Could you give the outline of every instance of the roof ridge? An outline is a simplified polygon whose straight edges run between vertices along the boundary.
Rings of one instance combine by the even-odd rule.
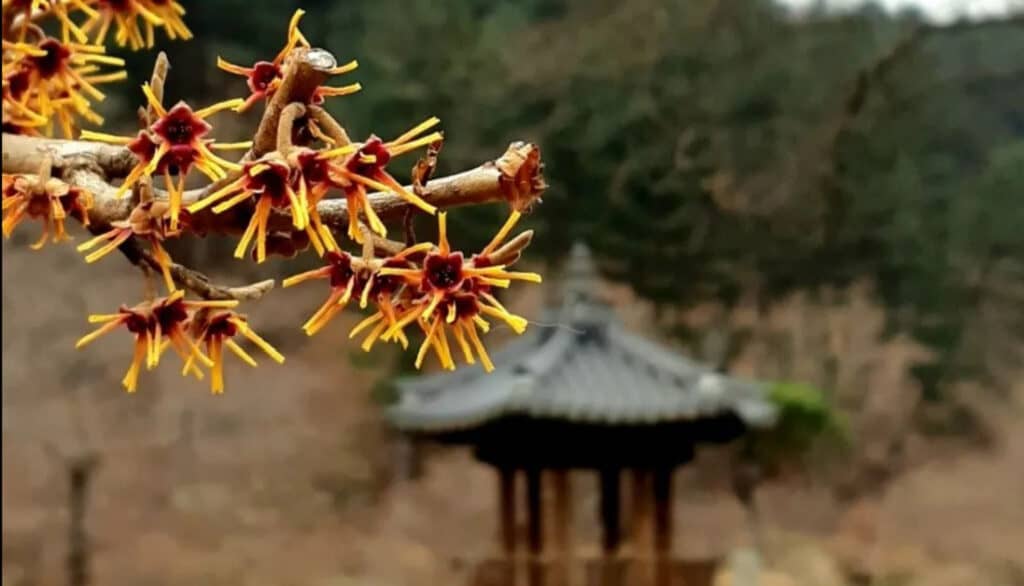
[[[611,323],[608,337],[619,350],[637,360],[678,377],[687,378],[715,372],[713,368],[698,363],[681,352],[677,353],[662,345],[648,340],[626,329],[619,323]]]
[[[514,374],[527,374],[539,378],[550,372],[554,367],[562,361],[572,348],[577,334],[567,325],[560,325],[552,335],[512,368]]]

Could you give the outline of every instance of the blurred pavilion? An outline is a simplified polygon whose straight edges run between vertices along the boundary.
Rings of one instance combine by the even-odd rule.
[[[478,459],[497,470],[500,556],[479,566],[473,585],[511,586],[517,584],[560,586],[579,583],[616,585],[653,583],[699,586],[702,579],[672,559],[671,481],[674,470],[691,460],[697,443],[732,441],[750,428],[771,426],[776,414],[760,385],[728,377],[624,330],[609,307],[594,296],[599,278],[587,247],[577,243],[569,257],[561,305],[547,309],[544,320],[555,327],[534,327],[493,356],[495,370],[487,375],[478,365],[444,373],[398,380],[400,399],[387,415],[400,431],[419,439],[472,446]],[[575,573],[571,528],[572,498],[568,470],[593,470],[599,475],[601,491],[598,512],[603,533],[601,558]],[[517,543],[516,519],[523,504],[526,512],[526,544]],[[630,504],[623,508],[621,489],[623,473],[628,471]],[[525,502],[519,502],[516,478],[525,477]],[[630,535],[624,540],[624,520]],[[628,556],[622,546],[629,541]]]

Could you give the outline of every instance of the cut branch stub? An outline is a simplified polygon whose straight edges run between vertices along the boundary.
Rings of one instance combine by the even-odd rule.
[[[526,211],[537,201],[547,186],[542,173],[543,167],[540,157],[540,150],[533,143],[517,142],[510,145],[505,154],[494,162],[501,172],[501,182],[502,190],[513,209],[517,211]]]
[[[305,104],[311,101],[316,91],[330,76],[330,72],[338,63],[331,52],[316,48],[307,49],[300,47],[292,51],[285,64],[283,78],[280,86],[267,103],[266,109],[254,138],[252,157],[254,159],[275,149],[277,142],[277,130],[281,114],[290,103],[296,102]]]

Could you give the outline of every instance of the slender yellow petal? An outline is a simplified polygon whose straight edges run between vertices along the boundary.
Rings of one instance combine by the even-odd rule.
[[[213,213],[220,214],[237,205],[252,198],[253,194],[248,191],[243,190],[232,197],[223,201],[212,208]]]
[[[239,75],[246,76],[250,75],[252,69],[233,64],[223,59],[222,57],[218,56],[217,59],[217,67],[227,72]]]
[[[237,307],[241,301],[234,299],[220,300],[205,300],[189,301],[185,303],[191,308],[229,309]]]
[[[256,361],[242,348],[235,342],[230,339],[225,340],[225,345],[237,356],[252,367],[257,367],[258,365]]]
[[[481,257],[487,255],[494,251],[507,237],[511,231],[518,222],[522,214],[518,211],[513,211],[501,228],[487,245],[480,253]]]
[[[430,242],[424,242],[406,248],[401,251],[392,258],[403,258],[407,256],[421,252],[427,252],[434,248],[434,244]]]
[[[322,86],[317,89],[317,93],[321,96],[326,97],[339,97],[353,94],[359,92],[362,88],[361,83],[354,83],[349,85],[338,87],[326,86]]]
[[[343,74],[348,73],[358,68],[358,63],[355,59],[345,64],[331,69],[329,72],[332,75],[339,75]]]
[[[264,339],[258,335],[245,323],[238,320],[232,320],[245,337],[258,347],[273,360],[279,364],[285,362],[285,357]]]
[[[467,364],[475,364],[475,360],[469,345],[463,332],[463,326],[462,322],[456,322],[453,327],[453,334],[457,342],[463,353],[464,358]]]
[[[443,324],[438,327],[438,338],[439,344],[437,345],[438,353],[440,359],[443,367],[449,370],[454,370],[456,367],[451,355],[451,350],[444,325]],[[441,321],[439,317],[437,321]]]
[[[476,329],[468,326],[467,331],[468,336],[478,355],[485,371],[488,372],[492,372],[495,368],[483,344],[480,339]]]
[[[145,339],[138,335],[135,342],[132,362],[125,376],[122,380],[122,384],[128,393],[134,393],[137,389],[137,382],[142,363],[148,350]]]
[[[251,148],[252,144],[252,141],[240,141],[242,142],[224,143],[216,142],[210,144],[210,148],[218,150],[243,150]]]
[[[166,110],[157,98],[148,82],[142,85],[142,90],[147,100],[148,105],[152,107],[157,116],[162,117],[168,115]]]
[[[224,389],[223,364],[223,359],[221,342],[219,338],[210,339],[208,346],[208,350],[210,357],[214,364],[211,374],[211,391],[215,394],[223,393]]]
[[[282,287],[287,288],[311,279],[321,279],[329,277],[331,268],[329,267],[324,267],[304,272],[287,278],[282,281]]]
[[[207,118],[213,114],[224,110],[228,110],[236,108],[244,104],[245,100],[241,98],[235,98],[216,103],[210,106],[194,111],[194,115],[200,118]]]
[[[492,286],[502,288],[507,288],[511,285],[511,281],[504,279],[497,279],[486,277],[476,277],[481,283]]]
[[[450,252],[450,246],[447,237],[447,224],[446,220],[447,212],[438,212],[437,216],[438,220],[438,245],[441,255],[448,255]]]
[[[373,346],[387,327],[386,322],[381,322],[373,329],[361,345],[361,348],[366,352],[371,351]]]
[[[215,192],[190,205],[186,209],[191,213],[195,213],[209,206],[219,200],[234,193],[241,188],[245,178],[239,178],[223,187]]]
[[[119,320],[115,321],[110,321],[99,328],[79,339],[75,344],[75,348],[79,349],[87,345],[102,336],[113,331],[122,325],[123,320]]]
[[[434,292],[431,299],[429,303],[426,307],[423,312],[423,319],[429,318],[438,305],[445,295],[443,292]]]
[[[352,339],[358,335],[364,329],[380,321],[384,318],[384,314],[378,311],[378,312],[366,318],[358,323],[351,331],[349,335],[349,339]]]
[[[388,149],[393,158],[411,151],[438,141],[443,139],[443,134],[439,132],[436,132],[429,135],[408,143],[396,146]]]
[[[407,142],[440,123],[440,119],[436,117],[431,117],[411,129],[394,140],[387,144],[387,146],[396,145],[400,145]]]
[[[436,331],[440,320],[434,320],[426,334],[426,336],[419,349],[415,361],[415,368],[420,369],[425,358],[426,354],[429,349],[435,342]]]
[[[104,142],[114,144],[127,144],[133,141],[135,137],[120,136],[104,133],[96,132],[88,130],[82,130],[80,136],[80,140],[87,140]]]
[[[126,315],[123,313],[116,313],[112,314],[93,314],[88,316],[88,323],[104,323],[109,321],[123,318]]]
[[[92,252],[84,258],[89,265],[97,261],[117,248],[129,238],[132,234],[130,230],[122,229],[119,232],[108,244],[97,250]]]
[[[490,306],[482,305],[480,310],[487,315],[501,319],[504,321],[518,334],[524,333],[529,322],[524,318],[505,312],[500,311]]]
[[[234,252],[234,256],[239,259],[244,258],[245,254],[258,227],[258,220],[254,215],[250,220],[250,221],[237,246]]]
[[[369,295],[373,287],[374,283],[375,275],[371,274],[366,283],[364,284],[362,292],[360,296],[360,300],[359,304],[361,309],[365,309],[367,307],[369,300]]]

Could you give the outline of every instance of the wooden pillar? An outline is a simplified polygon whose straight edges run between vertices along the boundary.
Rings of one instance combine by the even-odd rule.
[[[68,461],[69,491],[69,513],[67,566],[69,586],[87,586],[92,583],[90,571],[90,563],[92,550],[85,525],[85,520],[88,509],[88,495],[93,475],[100,460],[94,455],[85,455]]]
[[[612,558],[618,551],[621,541],[620,506],[620,468],[603,468],[600,472],[601,493],[600,498],[600,515],[603,532],[602,546],[606,558]]]
[[[572,559],[571,528],[572,520],[572,505],[569,469],[552,469],[544,472],[543,502],[545,510],[544,515],[545,520],[544,555],[548,565],[547,582],[550,586],[567,586],[570,582]]]
[[[497,537],[499,548],[498,558],[487,568],[488,579],[482,583],[504,586],[515,586],[517,582],[517,534],[516,519],[517,515],[516,498],[516,471],[514,467],[501,465],[497,467],[498,492],[498,505],[499,519]]]
[[[633,559],[631,571],[636,584],[646,586],[653,584],[655,577],[655,557],[654,553],[655,515],[654,472],[648,468],[638,468],[631,471],[631,482],[630,541],[632,547]]]
[[[629,583],[625,580],[624,561],[619,557],[622,538],[621,517],[621,469],[617,467],[609,467],[600,469],[600,515],[603,532],[602,548],[604,556],[595,564],[596,575],[587,583],[602,586],[625,586]]]
[[[649,557],[653,554],[654,532],[654,505],[653,470],[645,468],[638,468],[631,471],[631,493],[632,498],[630,528],[630,539],[634,552],[642,556]]]
[[[672,480],[673,468],[669,467],[663,467],[655,470],[653,480],[655,512],[654,519],[655,530],[654,543],[656,571],[655,579],[657,586],[666,586],[670,583],[671,575],[673,524]]]
[[[405,434],[399,434],[394,444],[395,474],[398,480],[406,481],[418,479],[422,476],[422,457],[420,453],[420,441],[415,438]]]
[[[510,561],[514,558],[516,550],[516,525],[515,469],[510,467],[498,467],[499,481],[499,512],[500,518],[498,536],[502,556]]]
[[[542,506],[541,472],[539,468],[533,467],[526,470],[527,489],[526,487],[528,522],[527,526],[529,558],[528,565],[528,582],[530,586],[543,586],[544,581],[543,548],[544,510]]]

